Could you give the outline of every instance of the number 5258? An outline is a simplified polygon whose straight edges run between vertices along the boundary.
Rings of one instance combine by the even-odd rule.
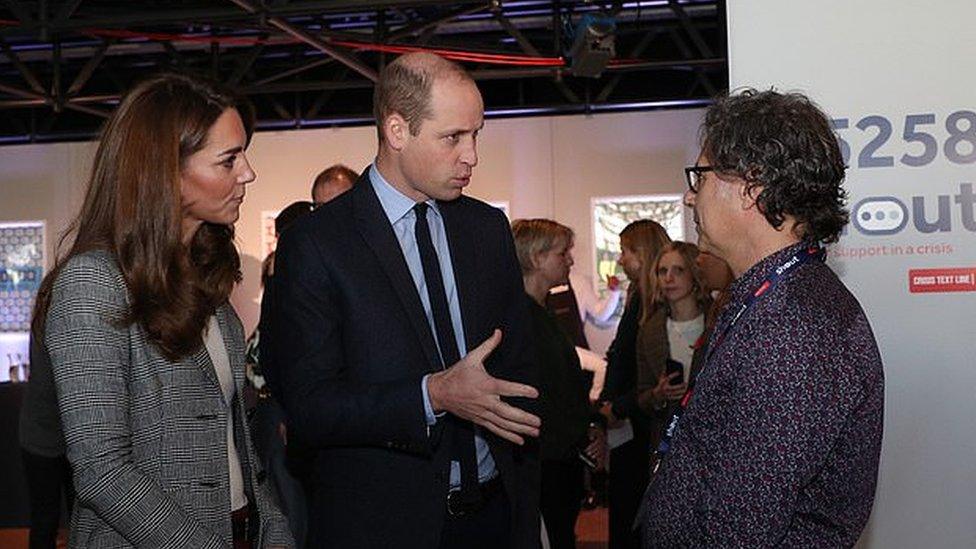
[[[911,114],[905,116],[901,140],[910,145],[909,150],[899,158],[901,164],[913,167],[925,166],[933,161],[941,150],[948,161],[957,164],[968,164],[976,162],[976,111],[961,110],[952,113],[945,118],[944,127],[948,135],[942,143],[930,130],[937,129],[935,113]],[[854,126],[865,133],[876,127],[877,133],[863,147],[857,157],[857,168],[894,167],[895,156],[881,154],[880,150],[893,136],[893,124],[887,117],[879,115],[871,115],[860,119]],[[844,162],[850,164],[851,146],[839,131],[849,129],[849,118],[838,118],[830,121],[837,134]]]

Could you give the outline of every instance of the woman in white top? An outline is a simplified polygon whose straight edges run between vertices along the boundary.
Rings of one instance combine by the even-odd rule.
[[[666,245],[656,257],[650,273],[652,291],[646,300],[638,340],[638,374],[639,403],[642,409],[663,419],[663,411],[682,396],[687,389],[694,351],[705,328],[705,313],[711,301],[701,278],[701,274],[695,260],[699,250],[694,244],[677,241]]]

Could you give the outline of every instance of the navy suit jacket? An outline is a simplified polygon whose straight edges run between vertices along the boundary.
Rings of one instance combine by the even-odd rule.
[[[310,508],[312,546],[349,547],[437,547],[446,512],[450,445],[444,420],[428,430],[421,391],[421,377],[441,368],[434,338],[396,237],[365,172],[354,188],[292,225],[277,246],[273,319],[278,389],[289,416],[289,429],[315,452],[311,475],[315,493]],[[537,386],[537,368],[530,348],[528,311],[523,298],[523,286],[508,222],[499,210],[464,195],[455,201],[439,203],[450,247],[467,347],[473,349],[500,327],[503,341],[485,363],[492,376]],[[533,440],[521,448],[484,431],[512,508],[512,547],[537,547],[539,538],[538,500],[539,482],[537,444]],[[519,401],[514,404],[535,412],[534,402]]]

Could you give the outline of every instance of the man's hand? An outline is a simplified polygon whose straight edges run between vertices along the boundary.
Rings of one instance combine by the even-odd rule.
[[[491,336],[457,363],[446,370],[430,375],[426,383],[431,406],[435,412],[446,411],[483,427],[503,438],[519,445],[524,444],[524,436],[538,437],[541,420],[536,416],[503,402],[501,396],[538,398],[538,391],[530,386],[494,378],[487,374],[483,364],[485,360],[501,341],[501,331],[496,329]]]

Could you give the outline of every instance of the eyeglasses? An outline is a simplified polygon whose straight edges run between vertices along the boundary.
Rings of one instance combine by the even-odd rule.
[[[715,168],[711,166],[694,166],[685,168],[686,181],[691,192],[696,194],[700,191],[702,181],[705,173],[715,171]]]

